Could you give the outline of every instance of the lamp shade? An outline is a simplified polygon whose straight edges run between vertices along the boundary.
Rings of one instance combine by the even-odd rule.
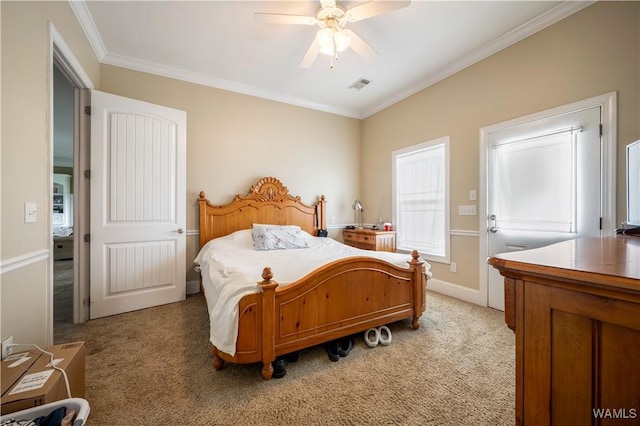
[[[335,55],[336,51],[341,52],[345,50],[350,46],[351,39],[341,31],[329,27],[319,30],[316,36],[316,41],[320,47],[320,52],[329,55]]]

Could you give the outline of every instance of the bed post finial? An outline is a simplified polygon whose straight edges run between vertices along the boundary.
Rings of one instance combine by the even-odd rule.
[[[264,281],[263,282],[263,283],[267,283],[273,278],[273,274],[270,267],[265,267],[263,270],[262,277]]]
[[[316,228],[326,230],[326,198],[324,194],[322,194],[316,206]]]
[[[206,199],[206,195],[204,191],[200,191],[199,195],[199,199],[202,200]]]
[[[426,292],[427,280],[426,269],[424,263],[420,258],[420,254],[416,249],[411,252],[412,260],[407,263],[414,269],[414,278],[419,285],[414,286],[414,298],[413,305],[414,315],[412,321],[412,327],[417,330],[420,326],[419,319],[421,315],[426,309]]]

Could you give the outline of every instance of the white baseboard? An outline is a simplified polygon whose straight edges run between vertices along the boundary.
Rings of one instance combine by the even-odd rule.
[[[466,287],[456,284],[436,279],[429,279],[427,283],[427,290],[435,292],[456,298],[468,302],[483,306],[487,306],[487,301],[482,299],[479,290]]]
[[[186,291],[187,295],[195,294],[199,293],[200,289],[200,283],[199,279],[194,281],[187,281],[186,284]]]

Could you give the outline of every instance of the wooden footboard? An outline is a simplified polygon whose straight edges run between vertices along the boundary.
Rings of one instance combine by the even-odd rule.
[[[412,317],[414,330],[419,327],[418,319],[426,309],[426,276],[424,264],[418,260],[419,254],[414,251],[406,269],[374,258],[357,257],[336,261],[321,268],[297,282],[281,287],[274,281],[270,268],[264,268],[261,293],[244,296],[239,305],[239,328],[235,357],[213,348],[215,368],[222,369],[225,361],[237,363],[263,362],[262,374],[265,380],[269,380],[273,374],[272,363],[278,356],[396,321]]]

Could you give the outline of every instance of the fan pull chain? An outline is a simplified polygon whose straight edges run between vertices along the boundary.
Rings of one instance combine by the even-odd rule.
[[[333,30],[332,32],[333,50],[334,54],[335,55],[331,55],[330,69],[333,69],[334,67],[334,56],[336,61],[338,58],[337,44],[335,38],[335,30]]]

